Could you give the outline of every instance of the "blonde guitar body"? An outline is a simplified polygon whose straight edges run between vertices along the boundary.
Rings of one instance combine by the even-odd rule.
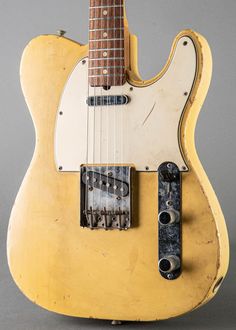
[[[193,310],[207,302],[214,296],[226,274],[229,256],[227,231],[221,209],[197,156],[194,141],[194,131],[198,115],[210,84],[212,65],[210,50],[204,38],[195,32],[188,30],[182,32],[176,37],[170,57],[163,71],[156,77],[149,81],[142,81],[139,76],[137,66],[137,45],[136,38],[130,34],[130,67],[128,83],[135,88],[145,88],[162,79],[172,63],[178,42],[183,38],[191,38],[196,51],[196,75],[179,124],[179,140],[182,158],[178,156],[180,164],[183,160],[187,170],[182,173],[182,258],[183,268],[180,277],[173,281],[168,281],[161,276],[158,270],[158,233],[157,229],[158,207],[157,203],[158,189],[156,172],[137,171],[135,175],[135,191],[133,202],[135,225],[127,231],[115,231],[91,230],[80,227],[80,174],[76,172],[59,172],[55,160],[55,139],[57,118],[63,92],[69,78],[77,64],[87,56],[88,48],[63,37],[51,35],[38,37],[30,42],[24,53],[21,66],[21,81],[26,101],[32,116],[36,131],[36,145],[33,159],[17,197],[12,212],[9,226],[7,246],[10,271],[18,286],[30,300],[48,310],[67,315],[89,318],[148,321],[165,319],[180,315]]]

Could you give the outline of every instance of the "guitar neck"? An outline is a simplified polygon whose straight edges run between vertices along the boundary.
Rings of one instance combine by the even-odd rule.
[[[89,36],[89,82],[91,86],[122,86],[126,81],[125,58],[125,37],[124,14],[124,0],[90,0],[90,13]]]

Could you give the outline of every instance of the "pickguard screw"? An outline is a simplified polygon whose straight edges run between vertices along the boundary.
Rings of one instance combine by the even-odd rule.
[[[130,91],[133,91],[133,87],[130,87]]]
[[[184,171],[188,169],[184,166],[182,166],[182,170],[184,170]]]
[[[63,168],[61,165],[59,168],[60,171],[64,169]]]
[[[149,167],[147,165],[145,168],[146,171],[149,171]]]
[[[185,91],[184,96],[188,96],[188,92],[186,92]]]
[[[58,113],[61,115],[63,115],[63,112],[61,111]]]
[[[187,46],[188,44],[187,40],[186,42],[185,40],[183,43],[184,46]]]
[[[82,60],[82,64],[85,65],[86,64],[86,60]]]

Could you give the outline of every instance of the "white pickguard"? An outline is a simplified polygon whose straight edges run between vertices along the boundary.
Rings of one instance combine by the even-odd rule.
[[[67,81],[59,106],[55,134],[55,158],[57,167],[65,171],[79,171],[82,164],[133,164],[138,171],[156,171],[160,164],[167,161],[171,161],[177,164],[181,170],[187,169],[179,144],[179,128],[181,119],[188,97],[185,93],[190,94],[195,78],[197,61],[195,48],[191,38],[183,37],[179,41],[173,58],[166,73],[159,80],[147,87],[133,87],[127,82],[124,86],[112,87],[108,92],[101,88],[89,88],[89,95],[128,95],[131,99],[127,105],[119,106],[88,107],[86,103],[88,95],[88,63],[87,59],[78,63]],[[188,45],[183,45],[186,40]]]

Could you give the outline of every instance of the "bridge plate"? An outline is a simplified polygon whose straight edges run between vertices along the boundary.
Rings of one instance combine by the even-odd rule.
[[[131,218],[132,214],[131,210],[132,192],[132,167],[112,166],[104,166],[100,167],[96,166],[81,166],[81,201],[80,199],[81,207],[81,218],[80,222],[82,227],[87,227],[91,229],[116,229],[123,230],[131,228]]]

